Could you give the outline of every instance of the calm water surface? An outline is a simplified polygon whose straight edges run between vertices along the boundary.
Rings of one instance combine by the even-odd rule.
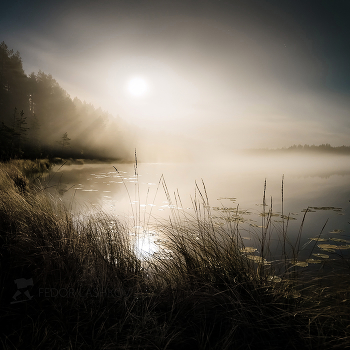
[[[178,212],[194,213],[194,200],[200,198],[199,191],[196,191],[196,183],[203,196],[206,190],[214,219],[220,225],[228,224],[221,218],[235,215],[238,211],[241,218],[239,225],[247,247],[257,245],[255,235],[261,233],[264,188],[265,178],[266,182],[265,197],[268,211],[272,202],[273,219],[270,231],[273,239],[277,242],[277,233],[281,232],[282,222],[281,214],[282,206],[282,176],[284,176],[283,207],[285,216],[289,216],[288,225],[288,236],[291,242],[295,242],[306,208],[311,207],[312,212],[306,213],[300,245],[304,247],[301,256],[308,257],[313,247],[313,253],[332,254],[318,248],[309,238],[318,237],[322,230],[321,237],[328,240],[317,244],[347,245],[350,238],[350,219],[349,215],[350,203],[350,157],[340,156],[336,157],[318,156],[233,157],[223,162],[197,163],[139,163],[136,172],[133,164],[91,164],[56,166],[52,171],[48,182],[56,188],[63,200],[74,213],[88,212],[98,208],[116,217],[129,220],[132,226],[141,226],[134,229],[135,232],[151,230],[152,224],[158,220],[170,218],[174,209]],[[144,245],[146,251],[152,253],[157,251],[156,236],[154,230]],[[166,195],[161,177],[165,180],[166,186],[171,198]],[[345,254],[346,249],[336,250],[337,253]],[[206,186],[204,191],[202,180]]]

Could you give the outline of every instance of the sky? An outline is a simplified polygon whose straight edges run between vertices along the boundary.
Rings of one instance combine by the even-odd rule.
[[[202,150],[221,149],[230,152],[238,148],[267,148],[286,147],[296,144],[316,144],[329,143],[334,146],[350,145],[350,2],[337,0],[139,0],[30,1],[3,1],[0,6],[0,41],[4,41],[9,47],[19,51],[27,74],[41,70],[52,75],[72,98],[76,96],[132,123],[154,138],[160,133],[182,144]],[[132,87],[132,79],[139,79],[140,84]]]

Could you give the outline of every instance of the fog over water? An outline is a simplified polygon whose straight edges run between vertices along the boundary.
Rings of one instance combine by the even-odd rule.
[[[202,202],[195,181],[203,195],[207,192],[212,216],[215,222],[225,225],[224,217],[233,216],[238,212],[242,218],[239,224],[242,236],[251,237],[255,233],[261,233],[264,187],[264,183],[266,178],[266,212],[270,209],[272,199],[272,212],[278,214],[272,218],[271,234],[277,239],[277,233],[281,231],[282,176],[284,176],[284,215],[289,216],[288,225],[288,233],[293,241],[299,231],[304,214],[303,210],[309,207],[317,208],[306,214],[301,244],[307,243],[308,239],[319,235],[327,219],[328,223],[321,237],[332,237],[331,231],[342,230],[335,237],[349,239],[350,165],[346,156],[310,156],[293,155],[289,156],[234,156],[228,162],[150,163],[139,163],[136,177],[134,164],[101,164],[65,165],[58,171],[58,166],[52,170],[50,183],[55,184],[64,202],[76,213],[87,213],[102,209],[113,217],[128,221],[131,226],[142,226],[144,230],[150,229],[160,220],[174,218],[174,211],[182,216],[184,212],[195,218],[194,201]],[[161,179],[163,175],[171,200],[167,197]],[[202,179],[205,185],[204,191]]]
[[[329,215],[328,232],[338,228],[347,233],[350,174],[348,156],[337,156],[350,150],[333,148],[350,144],[350,91],[349,2],[337,0],[328,1],[294,0],[198,1],[194,0],[66,1],[27,2],[20,0],[0,6],[1,57],[0,121],[6,123],[1,127],[3,159],[20,157],[37,158],[43,157],[132,160],[136,148],[138,164],[136,177],[133,164],[92,164],[63,166],[53,178],[61,197],[75,213],[96,206],[115,216],[129,218],[136,227],[148,217],[168,219],[173,209],[194,214],[192,200],[200,195],[195,193],[195,180],[201,190],[203,180],[215,218],[238,210],[247,211],[240,225],[248,232],[261,226],[261,209],[266,178],[266,201],[275,213],[281,210],[281,183],[284,175],[284,215],[291,215],[289,226],[291,235],[295,235],[301,224],[304,209],[309,206],[321,208],[307,214],[304,228],[307,235],[318,235]],[[295,153],[243,152],[247,149],[286,148],[295,145],[327,145],[329,155],[325,155],[322,148]],[[164,192],[165,183],[171,195],[178,189],[182,204],[170,202]],[[19,152],[13,154],[13,143]]]

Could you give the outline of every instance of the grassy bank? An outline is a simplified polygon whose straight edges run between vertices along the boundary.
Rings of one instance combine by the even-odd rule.
[[[160,223],[156,229],[165,237],[166,255],[159,254],[143,261],[137,258],[129,233],[130,227],[103,213],[78,218],[72,216],[59,199],[48,195],[38,182],[30,182],[23,166],[13,163],[0,165],[0,261],[1,265],[0,298],[2,325],[0,343],[3,349],[203,349],[333,349],[350,347],[350,297],[349,268],[339,277],[331,267],[331,273],[320,276],[300,274],[289,258],[282,259],[284,275],[275,276],[275,266],[266,263],[263,256],[254,262],[246,253],[235,221],[228,227],[217,226],[211,219],[210,210],[205,198],[198,204],[195,218],[179,217],[175,212],[171,222]],[[261,236],[262,252],[268,252],[268,240]],[[347,268],[345,259],[340,266]]]

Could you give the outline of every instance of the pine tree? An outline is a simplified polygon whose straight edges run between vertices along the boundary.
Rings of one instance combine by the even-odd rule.
[[[15,141],[15,145],[18,158],[19,156],[20,158],[23,154],[23,147],[26,140],[27,132],[28,128],[26,127],[27,123],[26,120],[27,118],[28,117],[24,116],[24,112],[22,109],[19,115],[18,116],[17,107],[16,109],[15,107],[13,117],[14,121]]]
[[[70,140],[72,139],[68,138],[68,134],[69,133],[65,132],[59,141],[56,142],[61,146],[61,150],[63,153],[65,149],[66,150],[70,145]]]

